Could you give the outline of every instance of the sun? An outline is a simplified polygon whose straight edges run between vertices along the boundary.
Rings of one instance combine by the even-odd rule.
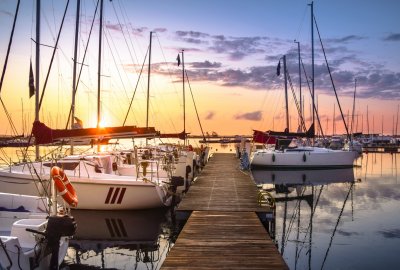
[[[105,119],[101,119],[99,123],[99,127],[102,128],[108,127],[107,126],[108,124],[106,120]]]

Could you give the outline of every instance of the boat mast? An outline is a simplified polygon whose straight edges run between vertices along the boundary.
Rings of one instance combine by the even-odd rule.
[[[148,128],[149,116],[149,99],[150,83],[151,65],[151,54],[152,40],[152,36],[153,32],[150,32],[150,36],[149,51],[148,69],[148,77],[147,94],[147,105],[146,122],[146,128]],[[147,140],[146,141],[147,143]]]
[[[101,96],[100,98],[101,90],[101,79],[100,81],[101,73],[101,59],[102,39],[102,35],[103,15],[103,0],[100,0],[100,16],[99,39],[99,43],[98,62],[98,91],[97,110],[97,128],[99,128],[101,119],[101,117],[100,110],[101,112],[100,104]]]
[[[186,146],[186,116],[185,99],[185,75],[184,58],[184,50],[182,50],[182,75],[183,99],[183,122],[184,142],[184,146]]]
[[[35,55],[36,53],[35,62],[35,93],[35,121],[39,121],[39,88],[40,84],[39,81],[40,75],[39,77],[40,67],[40,6],[41,0],[37,0],[36,11],[36,50]],[[39,146],[37,143],[35,146],[35,150],[36,160],[39,160],[40,156],[39,150],[40,150]]]
[[[311,7],[311,37],[312,63],[311,85],[312,85],[312,108],[313,106],[312,115],[312,124],[314,127],[315,119],[315,113],[314,108],[315,104],[314,97],[315,96],[314,79],[315,72],[314,71],[314,25],[313,21],[314,17],[313,8],[313,0],[310,5]],[[314,145],[314,138],[312,138],[312,142]]]
[[[72,97],[71,118],[71,129],[74,128],[75,107],[75,103],[76,85],[76,77],[77,57],[78,37],[79,25],[80,17],[80,0],[77,0],[76,22],[75,29],[75,41],[74,48],[73,69],[73,74]],[[71,139],[71,154],[73,154],[73,142]]]
[[[355,82],[354,88],[355,86],[354,90],[353,101],[353,105],[352,118],[350,132],[351,130],[351,140],[353,139],[353,135],[354,131],[353,132],[354,122],[355,106],[356,91],[357,83],[357,79],[355,79],[354,84]]]
[[[300,47],[300,42],[295,40],[294,41],[296,44],[297,42],[298,50],[298,62],[299,82],[299,88],[300,106],[300,117],[304,119],[303,116],[303,111],[302,106],[303,108],[302,101],[302,95],[301,82],[302,84],[301,77],[301,64]]]
[[[283,57],[284,67],[284,71],[285,91],[285,95],[286,113],[286,127],[288,133],[289,131],[289,113],[288,100],[287,85],[287,81],[286,64],[286,55],[284,55]]]

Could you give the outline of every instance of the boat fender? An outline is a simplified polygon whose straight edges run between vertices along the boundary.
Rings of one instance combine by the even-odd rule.
[[[304,152],[303,157],[303,162],[306,162],[306,158],[307,160],[306,155]]]
[[[62,169],[57,166],[53,166],[51,169],[51,176],[55,184],[56,188],[59,193],[63,198],[70,206],[75,207],[78,205],[78,198],[76,192],[74,188],[68,179],[68,178]]]
[[[115,162],[113,162],[112,165],[112,169],[113,171],[117,171],[118,167],[117,163]]]
[[[306,175],[304,173],[302,176],[302,181],[305,182],[306,180]]]
[[[275,162],[276,158],[275,159],[275,154],[273,154],[272,157],[272,161]]]

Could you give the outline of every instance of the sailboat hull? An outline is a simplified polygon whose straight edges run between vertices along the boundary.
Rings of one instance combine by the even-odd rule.
[[[163,207],[169,204],[168,186],[141,179],[136,179],[132,176],[121,176],[113,174],[99,174],[99,176],[85,177],[81,175],[74,176],[71,172],[65,171],[76,192],[79,200],[77,209],[114,210],[141,209]],[[38,177],[27,172],[16,166],[13,170],[9,170],[5,169],[0,171],[0,182],[1,190],[5,192],[22,194],[27,195],[34,195],[39,193],[44,196],[46,190],[49,185],[50,174],[47,170],[41,171],[38,166],[37,172],[42,172],[39,177],[42,179],[43,185],[39,183]]]
[[[357,156],[357,153],[353,151],[333,150],[324,148],[310,147],[282,151],[270,150],[263,150],[254,152],[251,159],[251,167],[254,168],[348,168],[354,166],[354,162]]]

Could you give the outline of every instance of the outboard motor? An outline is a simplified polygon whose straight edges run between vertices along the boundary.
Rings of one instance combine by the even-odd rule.
[[[76,231],[77,226],[76,222],[73,217],[66,215],[64,216],[50,216],[49,218],[47,227],[45,233],[48,243],[49,248],[51,248],[52,252],[51,260],[50,265],[50,269],[58,269],[59,245],[61,237],[70,237],[74,235]]]
[[[39,234],[44,236],[47,241],[47,247],[44,254],[48,254],[48,252],[52,252],[49,269],[54,270],[58,270],[59,265],[58,261],[59,257],[59,253],[60,241],[61,237],[70,237],[74,235],[76,231],[77,226],[76,222],[73,217],[67,215],[62,216],[49,216],[46,231],[43,232],[31,229],[25,229],[30,232]],[[37,265],[37,261],[35,262],[31,261],[31,265]]]

